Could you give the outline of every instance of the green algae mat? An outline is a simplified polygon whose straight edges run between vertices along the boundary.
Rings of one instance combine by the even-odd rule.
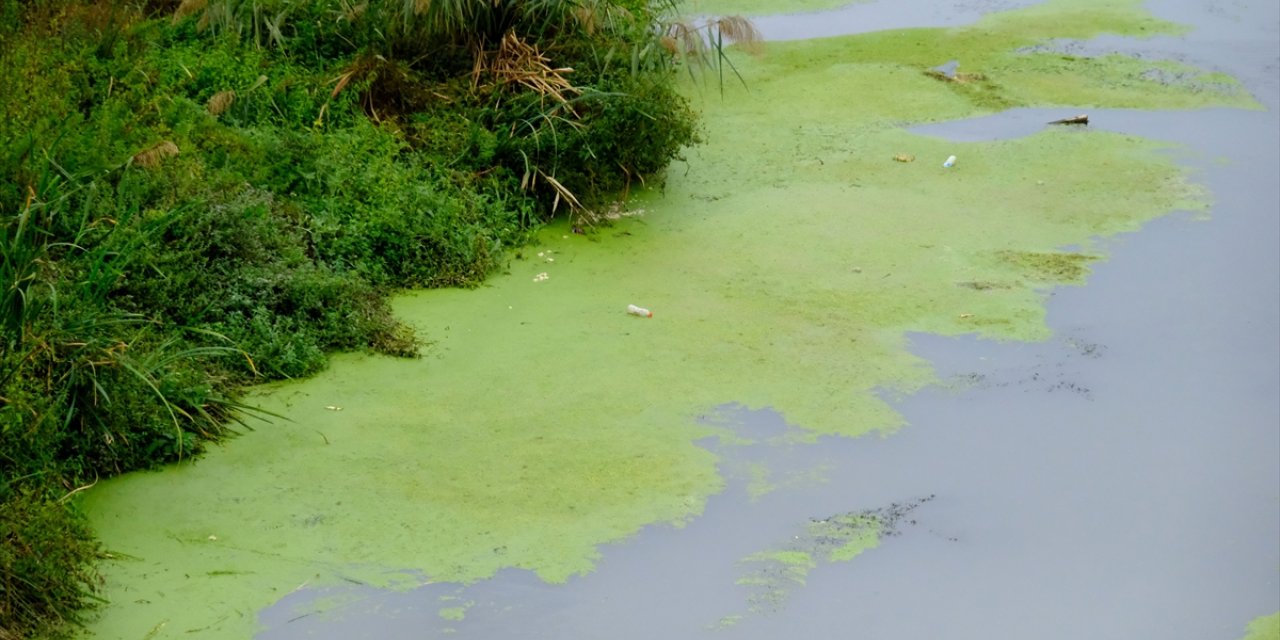
[[[1242,640],[1280,640],[1280,612],[1267,616],[1263,616],[1256,619],[1250,623],[1247,629],[1247,633]]]
[[[622,541],[647,525],[678,526],[699,515],[707,498],[723,488],[715,455],[693,442],[728,429],[696,418],[726,403],[773,408],[802,428],[799,445],[820,435],[889,434],[904,421],[881,397],[934,383],[931,366],[907,351],[905,333],[918,331],[1004,340],[1045,340],[1044,301],[1051,287],[1085,284],[1092,266],[1107,258],[1100,240],[1175,210],[1203,210],[1208,198],[1171,159],[1164,143],[1079,127],[1055,127],[1015,140],[961,144],[909,133],[910,125],[971,117],[1019,106],[1062,106],[1064,117],[1095,107],[1141,108],[1258,107],[1232,79],[1174,63],[1118,56],[1075,58],[1032,48],[1055,39],[1086,39],[1102,33],[1141,36],[1179,32],[1128,2],[1075,1],[1000,14],[964,28],[903,30],[824,40],[769,44],[762,58],[733,57],[747,84],[688,88],[705,117],[705,142],[672,167],[664,184],[637,195],[586,235],[552,225],[481,290],[421,292],[399,298],[396,311],[433,342],[418,361],[345,354],[314,379],[262,389],[251,400],[287,418],[263,425],[194,462],[112,480],[88,493],[83,502],[113,558],[103,566],[109,603],[88,629],[97,638],[250,637],[260,610],[299,588],[349,583],[399,589],[439,581],[475,582],[511,566],[556,583],[592,571],[603,543]],[[815,560],[814,550],[776,549],[746,561],[794,566],[800,579]],[[875,526],[850,519],[850,546],[826,551],[831,561],[875,547]],[[925,73],[952,58],[962,60],[954,79]],[[628,303],[651,308],[652,318],[626,314]]]

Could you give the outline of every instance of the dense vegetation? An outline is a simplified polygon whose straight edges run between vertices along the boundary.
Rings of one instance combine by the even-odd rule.
[[[505,252],[557,211],[581,215],[662,168],[695,138],[694,116],[672,85],[684,30],[669,30],[673,0],[314,0],[0,0],[0,639],[65,636],[95,597],[97,546],[69,497],[103,477],[188,457],[254,414],[236,402],[236,389],[257,381],[308,375],[324,367],[327,351],[361,349],[412,357],[419,340],[390,314],[386,295],[402,287],[475,285],[501,265]]]

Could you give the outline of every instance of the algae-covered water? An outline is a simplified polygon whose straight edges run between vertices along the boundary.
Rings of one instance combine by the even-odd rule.
[[[419,361],[344,354],[315,379],[262,389],[253,400],[289,419],[262,425],[193,463],[103,483],[83,503],[115,559],[104,566],[110,603],[89,630],[99,638],[702,637],[846,637],[852,624],[876,637],[965,637],[998,628],[1045,637],[1241,637],[1252,618],[1274,612],[1280,552],[1264,541],[1280,534],[1275,425],[1275,234],[1248,214],[1274,207],[1275,139],[1275,82],[1196,55],[1197,30],[1129,2],[1074,1],[1002,7],[967,24],[770,43],[763,58],[734,57],[747,84],[688,88],[705,117],[705,142],[588,235],[553,225],[481,290],[420,292],[397,299],[396,311],[433,341]],[[1274,8],[1226,11],[1275,71]],[[1215,295],[1141,315],[1162,293],[1198,284]],[[1177,379],[1181,357],[1203,364],[1204,380]],[[1045,126],[1044,121],[1091,112],[1090,127]],[[1251,280],[1224,267],[1248,254]],[[957,59],[954,80],[925,72]],[[652,319],[627,315],[628,303],[652,308]],[[1092,42],[1116,43],[1107,51],[1069,50]],[[856,7],[892,15],[893,1]],[[1219,237],[1234,245],[1197,245],[1191,239]],[[1225,121],[1244,123],[1231,130],[1195,127]],[[1170,567],[1168,556],[1207,558]],[[1205,279],[1234,272],[1232,287]],[[1167,382],[1185,399],[1159,397]],[[1248,556],[1225,560],[1223,544]],[[1138,316],[1150,325],[1116,330]]]

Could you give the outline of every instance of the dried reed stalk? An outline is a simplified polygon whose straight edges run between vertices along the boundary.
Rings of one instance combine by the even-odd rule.
[[[686,56],[692,55],[699,56],[703,53],[707,45],[698,27],[692,23],[684,22],[674,22],[667,26],[667,33],[663,38],[663,45],[670,53]]]
[[[342,14],[344,19],[349,22],[353,22],[364,15],[368,8],[368,2],[363,2],[355,5],[348,5],[344,2],[344,8]]]
[[[676,21],[668,24],[660,42],[669,53],[695,59],[702,59],[708,56],[711,51],[719,48],[721,42],[736,43],[748,54],[755,56],[763,52],[763,37],[750,20],[742,16],[735,15],[710,19],[704,22]]]
[[[553,189],[556,193],[552,209],[553,212],[557,209],[562,199],[567,202],[571,210],[581,210],[583,207],[574,194],[555,178],[539,169],[537,172]]]
[[[236,99],[236,93],[232,90],[225,90],[214,94],[207,103],[206,108],[209,113],[214,116],[220,115],[229,109]]]
[[[595,34],[600,28],[599,21],[599,17],[596,10],[587,6],[579,6],[573,10],[574,18],[586,34]]]
[[[718,18],[710,24],[724,39],[738,44],[743,50],[752,55],[757,55],[763,51],[763,37],[751,21],[741,15],[735,15]]]
[[[482,76],[492,76],[496,81],[507,83],[514,82],[524,86],[544,97],[548,97],[565,104],[569,103],[566,94],[577,94],[581,92],[564,75],[573,72],[572,68],[553,68],[549,66],[550,60],[533,46],[523,41],[510,30],[503,38],[497,50],[476,55],[473,71],[473,84],[479,87]]]
[[[184,18],[204,10],[207,6],[208,0],[183,0],[174,12],[171,23],[176,24]]]
[[[158,168],[164,159],[179,155],[179,149],[175,143],[165,140],[145,150],[139,152],[132,157],[130,161],[143,167],[149,169]]]

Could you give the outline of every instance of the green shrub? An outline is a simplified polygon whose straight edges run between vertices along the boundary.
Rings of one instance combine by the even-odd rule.
[[[530,220],[529,203],[508,185],[495,184],[497,177],[480,180],[448,172],[420,153],[411,152],[394,132],[363,123],[352,128],[327,134],[316,144],[305,169],[310,179],[300,200],[312,216],[311,229],[318,258],[337,269],[356,271],[377,285],[393,287],[430,286],[471,286],[477,284],[500,263],[503,253],[521,240]]]
[[[671,83],[644,76],[618,74],[604,79],[572,103],[574,114],[569,117],[561,107],[558,113],[547,113],[541,102],[530,96],[522,96],[524,111],[510,110],[502,114],[505,118],[513,113],[525,116],[513,123],[495,122],[493,128],[512,132],[501,137],[498,147],[498,160],[516,171],[540,170],[554,176],[586,205],[596,205],[660,172],[688,145],[698,140],[693,113],[684,97],[676,93]]]
[[[326,351],[374,347],[400,354],[413,352],[412,337],[393,318],[384,297],[357,274],[336,271],[311,259],[310,233],[272,193],[249,186],[146,219],[135,219],[117,236],[119,245],[130,246],[131,268],[113,288],[112,301],[119,307],[171,326],[201,327],[224,336],[248,355],[222,358],[223,365],[244,375],[259,374],[272,378],[301,376],[323,369]]]

